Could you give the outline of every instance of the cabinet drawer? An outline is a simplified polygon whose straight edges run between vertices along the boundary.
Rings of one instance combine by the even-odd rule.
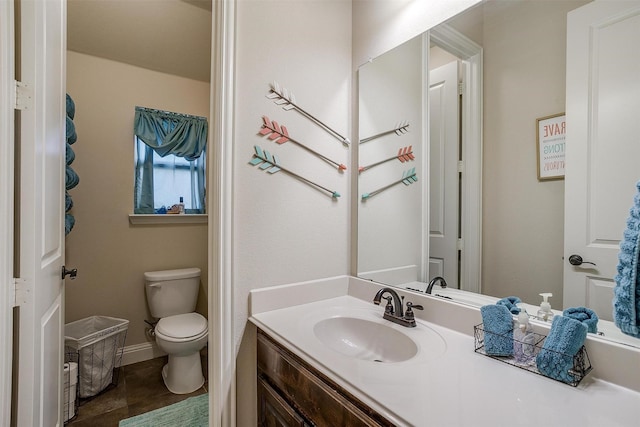
[[[262,378],[258,378],[258,382],[257,386],[258,394],[259,422],[259,427],[303,427],[308,426],[303,418],[267,383]]]
[[[257,340],[258,374],[266,379],[288,404],[293,407],[313,425],[330,427],[393,426],[392,424],[318,371],[278,344],[266,335],[263,331],[259,330]]]

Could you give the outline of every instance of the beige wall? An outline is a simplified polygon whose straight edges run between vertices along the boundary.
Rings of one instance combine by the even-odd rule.
[[[565,111],[565,96],[566,13],[587,1],[564,1],[495,2],[485,5],[483,40],[479,42],[484,46],[484,144],[483,199],[483,293],[498,296],[517,295],[523,300],[535,303],[540,300],[539,292],[553,292],[552,306],[559,309],[562,303],[564,210],[564,181],[538,181],[536,157],[536,119]]]
[[[73,167],[80,177],[80,184],[70,191],[74,204],[72,212],[76,219],[75,229],[66,238],[66,265],[79,271],[77,280],[66,280],[66,322],[94,315],[104,315],[124,318],[130,320],[126,346],[146,342],[144,319],[150,319],[145,297],[143,272],[148,271],[198,266],[202,271],[201,288],[197,310],[206,316],[207,240],[207,224],[134,226],[129,223],[128,215],[133,211],[133,129],[134,109],[136,105],[209,117],[209,84],[69,51],[67,55],[67,90],[76,103],[75,125],[79,139],[72,147],[76,155]]]

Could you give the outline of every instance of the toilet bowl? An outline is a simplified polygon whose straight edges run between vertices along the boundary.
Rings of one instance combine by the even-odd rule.
[[[156,343],[160,349],[168,354],[168,363],[162,368],[162,375],[166,386],[173,394],[188,394],[202,387],[205,381],[202,371],[200,351],[208,342],[208,330],[206,318],[197,313],[188,313],[161,318],[155,329]]]
[[[170,392],[177,394],[186,394],[197,390],[203,385],[205,380],[202,371],[200,351],[208,342],[208,331],[207,318],[195,312],[200,279],[200,270],[195,267],[186,269],[159,271],[145,273],[145,285],[147,300],[153,318],[159,319],[154,329],[157,346],[168,355],[168,363],[163,367],[162,374],[164,382]]]

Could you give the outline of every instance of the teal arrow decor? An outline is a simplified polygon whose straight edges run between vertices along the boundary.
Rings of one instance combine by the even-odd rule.
[[[412,184],[418,181],[418,179],[415,171],[415,167],[410,169],[409,169],[403,173],[402,178],[387,185],[374,191],[368,193],[364,193],[361,197],[361,200],[364,201],[380,193],[385,190],[390,188],[397,184],[403,183],[407,186]]]
[[[325,187],[307,179],[298,174],[287,169],[280,164],[279,158],[275,155],[273,155],[257,145],[254,147],[255,153],[249,163],[254,166],[259,166],[260,169],[264,170],[270,174],[273,174],[282,171],[312,186],[327,192],[334,198],[340,197],[340,194],[336,191],[331,190]]]

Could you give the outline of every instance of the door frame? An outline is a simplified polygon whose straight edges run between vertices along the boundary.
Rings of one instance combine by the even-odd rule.
[[[463,170],[461,190],[461,227],[462,231],[460,280],[461,289],[476,293],[481,293],[482,263],[482,189],[483,141],[482,137],[483,129],[483,48],[473,41],[446,24],[442,24],[429,31],[429,38],[431,42],[462,60],[463,64],[462,77],[464,84],[462,88],[462,121],[461,125]]]
[[[0,288],[0,395],[4,396],[0,401],[0,425],[9,425],[11,413],[13,333],[13,308],[15,300],[13,280],[14,220],[14,110],[15,98],[14,9],[14,1],[1,1],[0,7],[0,140],[9,142],[0,146],[0,199],[4,202],[0,204]]]
[[[209,393],[209,426],[232,427],[236,425],[236,355],[232,267],[233,253],[232,241],[233,225],[233,181],[235,68],[235,26],[236,0],[213,2],[211,89],[210,99],[212,124],[209,128],[213,149],[208,151],[210,193],[208,215],[208,234],[209,262],[208,293],[209,297],[208,310],[210,356],[208,360],[210,389],[215,392]]]

